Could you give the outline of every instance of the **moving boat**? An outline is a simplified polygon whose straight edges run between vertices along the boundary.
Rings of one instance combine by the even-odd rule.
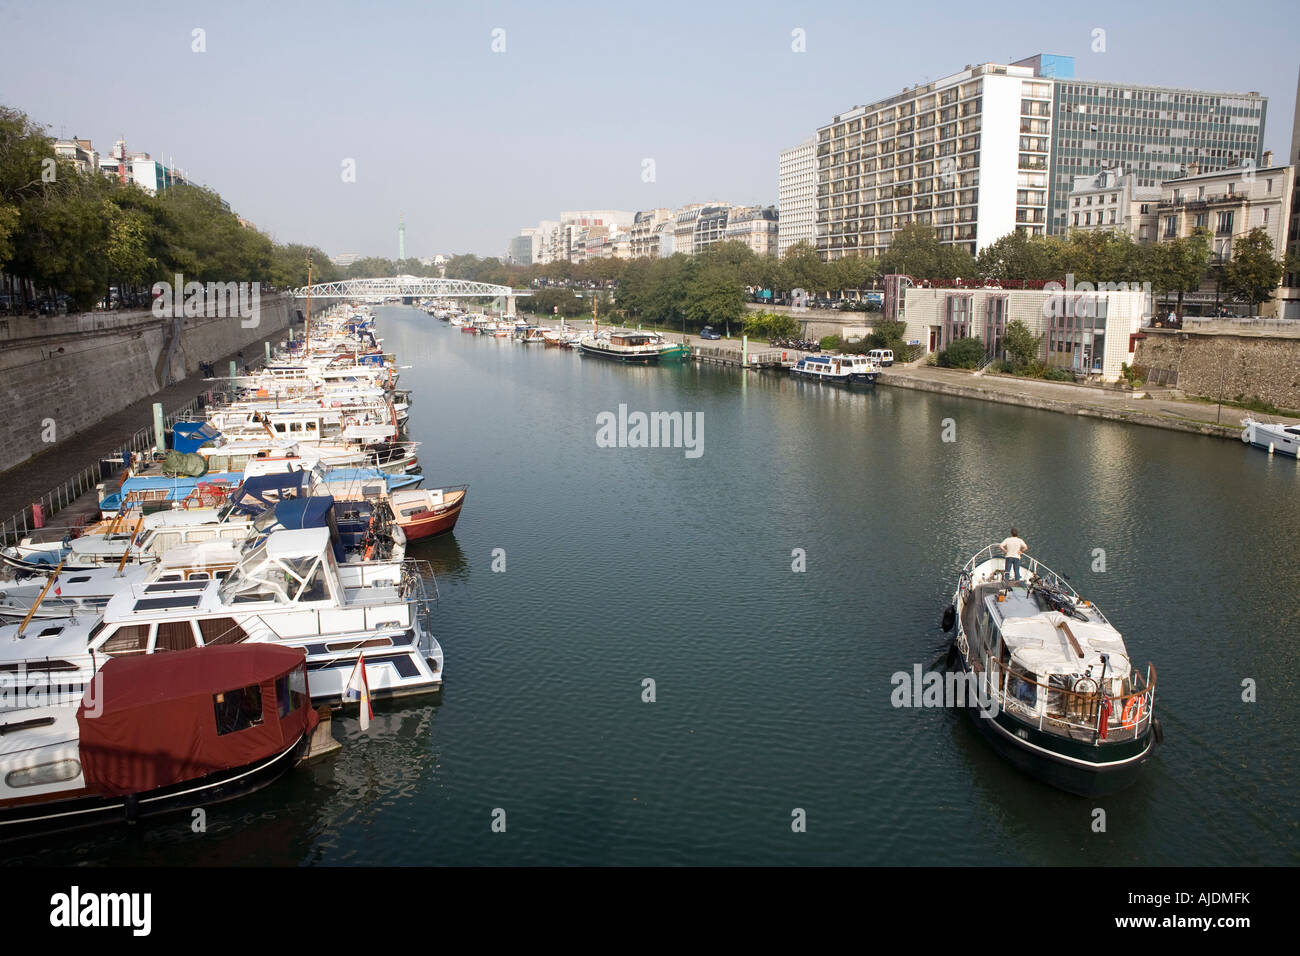
[[[1005,559],[993,544],[971,557],[960,574],[952,605],[944,613],[944,629],[957,630],[948,661],[966,676],[978,699],[966,691],[966,705],[976,726],[1002,756],[1022,770],[1060,789],[1086,796],[1114,793],[1132,784],[1163,734],[1153,712],[1157,673],[1149,663],[1144,671],[1132,666],[1123,638],[1094,604],[1081,598],[1061,577],[1031,557],[1020,559],[1028,577],[1022,582],[1012,581],[1004,572]],[[992,717],[981,713],[981,703],[991,703]]]
[[[389,496],[389,504],[395,516],[395,523],[405,534],[407,541],[416,540],[448,532],[454,528],[468,491],[468,485],[459,485],[433,490],[419,489],[393,492]]]
[[[626,363],[652,364],[663,361],[682,360],[690,356],[689,347],[667,342],[661,333],[650,331],[613,331],[607,337],[594,333],[583,334],[578,340],[578,347],[583,354]]]
[[[43,706],[0,714],[0,840],[119,822],[129,822],[233,799],[269,785],[306,756],[319,718],[311,706],[306,662],[302,650],[266,644],[244,644],[111,659],[102,667],[77,707]]]
[[[792,375],[807,379],[847,385],[873,385],[881,373],[881,368],[864,355],[853,354],[839,355],[816,354],[802,357],[791,370]]]
[[[1247,417],[1243,422],[1243,431],[1241,437],[1243,442],[1268,451],[1270,454],[1279,453],[1300,459],[1300,425],[1260,422]]]

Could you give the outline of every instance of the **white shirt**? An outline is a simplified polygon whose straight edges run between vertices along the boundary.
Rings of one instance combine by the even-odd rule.
[[[1025,541],[1018,537],[1013,536],[1006,539],[1002,542],[1000,546],[1004,551],[1007,557],[1018,558],[1027,550],[1027,545]]]

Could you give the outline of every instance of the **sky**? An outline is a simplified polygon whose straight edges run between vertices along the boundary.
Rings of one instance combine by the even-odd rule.
[[[281,242],[309,242],[329,252],[396,257],[399,216],[405,219],[407,256],[465,253],[500,256],[520,229],[568,210],[673,208],[694,201],[776,204],[778,152],[812,135],[835,114],[982,62],[1007,62],[1041,52],[1075,56],[1075,77],[1263,94],[1268,101],[1264,144],[1282,158],[1289,152],[1300,56],[1292,4],[1273,0],[1235,2],[1042,4],[909,2],[888,7],[851,2],[500,2],[184,2],[0,0],[0,104],[20,109],[55,136],[88,138],[105,154],[119,137],[219,192],[236,211]]]

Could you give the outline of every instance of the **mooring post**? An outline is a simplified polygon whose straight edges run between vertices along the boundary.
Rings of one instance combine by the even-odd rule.
[[[164,419],[162,403],[153,403],[153,416],[155,439],[155,448],[158,454],[165,454],[166,450],[166,439],[164,427]]]

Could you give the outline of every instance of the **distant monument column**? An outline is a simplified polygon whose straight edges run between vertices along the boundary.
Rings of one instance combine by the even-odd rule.
[[[405,259],[404,238],[405,229],[404,224],[404,216],[400,216],[399,221],[398,242],[399,246],[398,253],[398,257],[399,263]]]

